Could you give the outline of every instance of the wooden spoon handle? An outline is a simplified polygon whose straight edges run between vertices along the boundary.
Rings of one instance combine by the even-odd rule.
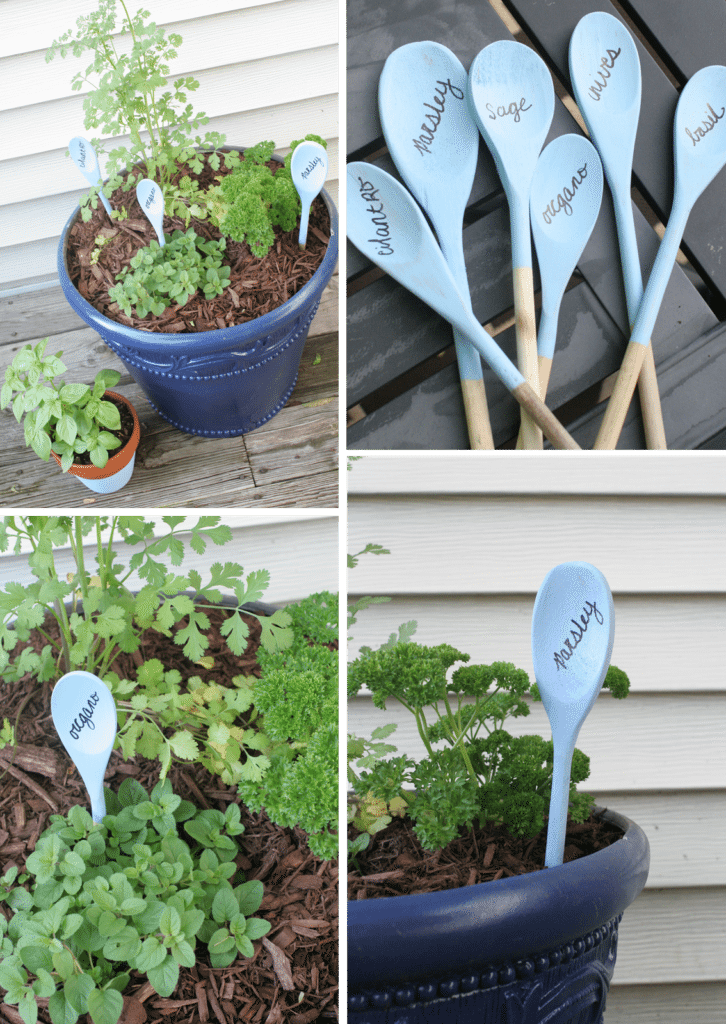
[[[638,388],[646,438],[646,445],[649,450],[667,450],[667,444],[659,393],[653,352],[652,343],[647,346],[645,357],[638,380]]]
[[[470,444],[471,450],[494,450],[494,444],[487,402],[484,382],[482,378],[472,380],[461,378],[461,385]]]
[[[630,402],[634,393],[640,371],[646,356],[647,345],[632,341],[628,344],[613,392],[608,403],[603,420],[592,450],[615,450]]]
[[[537,343],[533,281],[533,272],[531,266],[521,266],[513,268],[513,284],[516,340],[517,344],[517,363],[519,370],[536,393],[540,392],[538,365]],[[542,449],[542,432],[530,416],[523,411],[520,434],[524,449]]]
[[[551,411],[547,408],[531,386],[526,381],[513,389],[511,393],[523,408],[538,425],[555,449],[580,450],[580,446],[576,442],[559,422]]]

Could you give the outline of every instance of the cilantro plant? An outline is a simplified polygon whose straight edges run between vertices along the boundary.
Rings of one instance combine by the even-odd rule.
[[[325,592],[288,607],[294,632],[294,642],[283,652],[259,651],[262,677],[254,682],[253,701],[261,729],[271,742],[266,752],[270,769],[258,780],[245,779],[240,783],[239,792],[246,805],[254,812],[264,808],[271,820],[284,827],[300,826],[308,835],[309,847],[316,856],[327,859],[337,857],[338,757],[338,596]]]
[[[104,399],[105,392],[120,381],[120,373],[110,369],[100,370],[92,387],[82,383],[67,383],[56,378],[67,369],[61,358],[62,353],[46,355],[47,337],[33,347],[29,344],[20,349],[6,371],[4,384],[0,392],[0,408],[11,406],[16,419],[24,425],[25,442],[43,461],[49,461],[52,450],[61,457],[61,469],[66,473],[73,464],[76,455],[88,453],[93,465],[102,468],[107,464],[110,452],[122,444],[111,431],[120,429],[121,423],[118,407],[112,402]]]
[[[188,216],[187,209],[193,199],[173,181],[180,163],[196,174],[204,166],[204,158],[197,148],[209,151],[208,161],[215,170],[222,164],[219,149],[226,139],[217,132],[198,133],[210,120],[204,113],[195,113],[186,96],[200,86],[190,75],[169,81],[170,62],[177,57],[183,38],[176,33],[165,34],[163,29],[150,21],[150,12],[141,9],[131,16],[123,0],[119,0],[123,13],[117,30],[117,0],[99,0],[96,11],[77,19],[75,34],[73,28],[54,41],[46,55],[47,62],[57,54],[79,57],[88,52],[92,54],[92,62],[72,79],[73,91],[90,88],[84,97],[85,128],[99,131],[107,138],[130,135],[130,143],[112,148],[107,155],[106,169],[110,179],[103,190],[108,197],[122,183],[121,170],[142,163],[146,171],[131,172],[123,184],[124,191],[132,189],[141,178],[148,177],[158,182],[164,192],[166,214]],[[98,187],[93,187],[82,204],[82,218],[87,221],[98,204]],[[130,42],[125,49],[121,49],[120,32],[128,32]],[[236,153],[224,155],[225,162],[230,165],[238,159]],[[91,143],[97,148],[102,148],[102,139],[94,138]]]
[[[233,592],[234,602],[221,630],[232,653],[242,654],[247,646],[249,629],[240,611],[243,604],[260,600],[269,582],[269,572],[262,568],[246,574],[238,562],[211,562],[206,583],[196,569],[181,575],[177,570],[184,557],[185,539],[180,535],[186,516],[163,516],[159,525],[167,530],[156,537],[154,523],[140,516],[7,516],[0,524],[0,551],[29,546],[28,565],[36,581],[29,583],[8,583],[0,593],[0,671],[5,681],[16,681],[28,673],[44,684],[75,668],[91,671],[107,682],[118,703],[121,721],[118,742],[127,758],[137,751],[148,757],[159,757],[164,778],[174,755],[228,768],[235,780],[242,771],[240,756],[245,747],[245,772],[255,777],[267,767],[263,755],[257,752],[264,741],[251,730],[234,731],[237,717],[251,703],[246,683],[236,679],[233,690],[192,681],[183,695],[178,674],[140,656],[136,680],[121,680],[112,668],[117,652],[138,653],[143,629],[150,628],[171,635],[189,659],[212,668],[207,655],[208,608],[222,599],[221,586]],[[209,545],[222,546],[232,540],[231,530],[215,516],[203,516],[193,525],[186,541],[197,554],[205,554]],[[280,651],[292,643],[289,613],[279,609],[270,616],[260,616],[262,650]],[[34,627],[42,631],[46,613],[54,618],[61,636],[58,642],[45,633],[47,642],[39,653],[23,645]],[[57,571],[56,554],[59,548],[71,553],[76,568],[66,576]],[[87,566],[84,542],[95,544],[95,565]],[[135,571],[142,582],[136,594],[129,589],[130,578]],[[139,546],[124,565],[122,547],[133,544]]]
[[[94,824],[88,811],[77,805],[65,816],[54,815],[26,862],[26,875],[13,866],[0,881],[0,899],[12,913],[9,920],[0,912],[0,988],[5,990],[4,1003],[16,1006],[25,1024],[37,1022],[39,998],[47,998],[52,1024],[73,1024],[87,1011],[95,1024],[117,1024],[123,1009],[122,995],[133,969],[142,972],[159,995],[169,998],[177,986],[180,967],[193,967],[197,959],[197,940],[206,945],[212,967],[229,967],[238,956],[253,957],[253,942],[269,932],[270,922],[252,916],[260,905],[264,890],[261,881],[245,881],[234,860],[239,850],[234,837],[243,832],[238,805],[230,804],[226,812],[198,809],[172,792],[170,780],[158,783],[149,796],[135,779],[126,778],[116,794],[106,790],[107,813],[101,824]]]
[[[411,642],[390,642],[378,651],[365,650],[348,667],[348,694],[353,697],[365,685],[370,689],[374,705],[385,710],[387,699],[396,698],[413,716],[427,756],[418,763],[406,756],[387,758],[396,748],[384,743],[395,727],[385,726],[375,732],[373,744],[352,738],[349,742],[349,777],[358,792],[352,819],[361,834],[377,832],[376,821],[407,810],[415,824],[415,831],[424,848],[437,849],[455,839],[461,827],[471,827],[475,821],[504,822],[514,835],[532,836],[542,829],[551,791],[553,744],[537,735],[513,736],[503,728],[507,719],[529,715],[530,709],[525,697],[540,698],[525,672],[506,662],[475,666],[460,664],[449,678],[449,671],[458,663],[467,663],[470,657],[446,644],[428,647]],[[590,812],[592,797],[578,793],[575,787],[589,776],[589,758],[577,748],[573,756],[570,791],[570,814],[574,821],[584,821]],[[611,667],[604,683],[617,698],[625,697],[629,689],[628,677],[621,670]],[[353,853],[366,847],[368,838],[353,840]]]
[[[275,147],[274,142],[263,142],[245,150],[244,158],[231,173],[218,178],[219,184],[209,189],[208,200],[211,206],[213,223],[217,223],[223,234],[240,242],[246,241],[255,257],[262,258],[268,253],[274,241],[274,226],[280,226],[284,232],[294,229],[301,210],[301,204],[290,173],[290,162],[292,153],[301,140],[295,140],[283,166],[273,173],[267,166]],[[325,147],[327,143],[317,135],[307,135],[304,139],[318,142]]]
[[[163,249],[155,239],[148,246],[140,249],[116,276],[117,284],[109,290],[109,295],[128,316],[133,310],[141,320],[151,313],[158,317],[173,303],[183,307],[196,292],[201,290],[206,300],[220,295],[229,283],[230,267],[221,265],[227,240],[204,240],[191,228],[185,233],[176,229],[171,236],[165,236],[166,243]]]

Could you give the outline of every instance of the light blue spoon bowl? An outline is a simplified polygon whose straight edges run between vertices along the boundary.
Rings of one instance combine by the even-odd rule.
[[[156,232],[160,247],[164,247],[165,243],[163,228],[163,222],[165,209],[163,192],[160,186],[150,179],[142,179],[136,186],[137,199],[142,210]]]
[[[91,143],[83,137],[73,137],[69,143],[69,151],[72,159],[81,172],[91,185],[97,186],[102,184],[102,180],[97,153]],[[109,201],[102,191],[98,191],[99,197],[109,217],[113,211]]]

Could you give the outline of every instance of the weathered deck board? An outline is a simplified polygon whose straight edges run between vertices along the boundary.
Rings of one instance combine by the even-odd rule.
[[[303,507],[338,507],[338,279],[336,274],[326,289],[303,351],[297,383],[289,402],[274,419],[242,438],[210,439],[179,432],[158,415],[114,353],[71,311],[58,286],[0,298],[0,378],[20,347],[48,336],[53,351],[61,351],[69,371],[66,377],[90,383],[103,367],[116,368],[123,376],[115,389],[135,403],[141,425],[141,440],[132,479],[122,491],[109,495],[97,495],[50,463],[42,463],[24,443],[23,429],[8,408],[0,412],[7,469],[0,483],[0,507],[114,507],[120,502],[129,507],[269,507],[297,505]]]

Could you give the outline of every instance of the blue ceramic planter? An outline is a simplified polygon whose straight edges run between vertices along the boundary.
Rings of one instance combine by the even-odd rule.
[[[649,843],[643,831],[632,821],[611,811],[604,817],[624,829],[623,839],[594,854],[547,870],[434,894],[348,902],[348,1019],[351,1024],[430,1024],[434,1021],[471,1024],[601,1024],[616,957],[618,925],[623,912],[643,889],[649,869]]]
[[[302,351],[322,294],[335,269],[338,252],[338,221],[335,207],[325,190],[320,193],[330,213],[331,235],[326,255],[317,271],[299,292],[278,308],[253,321],[228,328],[194,334],[151,333],[119,324],[102,315],[76,291],[67,274],[66,253],[68,232],[78,214],[77,209],[65,225],[58,248],[58,272],[64,295],[75,312],[92,327],[120,358],[158,413],[182,431],[212,437],[229,437],[247,433],[273,417],[287,402],[295,385]]]

